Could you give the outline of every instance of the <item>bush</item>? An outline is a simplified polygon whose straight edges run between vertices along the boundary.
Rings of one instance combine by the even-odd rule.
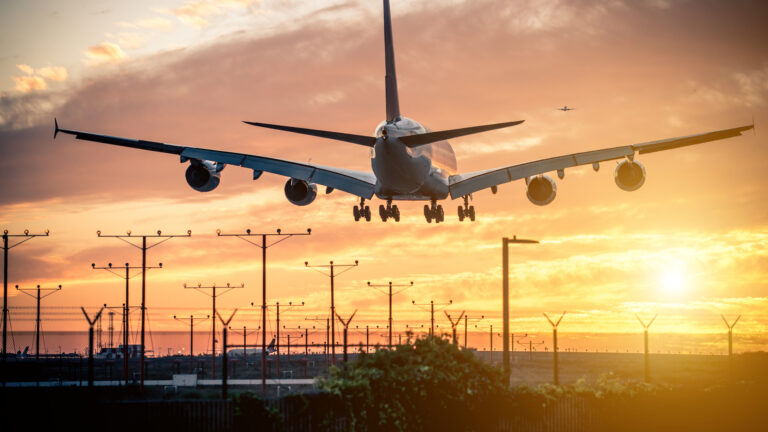
[[[394,351],[381,350],[373,354],[361,354],[357,360],[340,368],[332,368],[328,377],[319,379],[319,387],[338,395],[343,399],[347,417],[352,430],[374,431],[383,430],[487,430],[494,427],[502,410],[511,408],[511,401],[505,378],[501,369],[481,362],[472,352],[460,350],[446,340],[434,337],[429,337],[397,346]]]

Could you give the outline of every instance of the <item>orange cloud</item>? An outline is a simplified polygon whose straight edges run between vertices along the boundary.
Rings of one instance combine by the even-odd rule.
[[[54,81],[63,81],[67,79],[68,75],[67,69],[63,67],[45,67],[37,69],[36,73],[40,76],[47,79]]]
[[[25,64],[17,64],[18,69],[27,74],[30,75],[34,73],[34,69],[30,66]]]
[[[253,0],[197,0],[185,4],[178,8],[168,11],[185,24],[193,27],[200,28],[206,27],[209,23],[208,18],[212,16],[220,15],[224,13],[223,8],[231,9],[239,7],[248,7],[253,4]]]
[[[126,57],[126,56],[122,49],[116,44],[109,42],[103,42],[99,44],[89,47],[86,51],[86,55],[97,62],[117,62]]]
[[[20,92],[25,93],[35,90],[43,90],[47,88],[47,84],[45,80],[41,77],[37,76],[15,76],[11,78],[16,82],[15,89]]]

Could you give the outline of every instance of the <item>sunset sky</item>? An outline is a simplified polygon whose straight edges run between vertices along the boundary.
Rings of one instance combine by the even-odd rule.
[[[76,140],[64,134],[53,140],[53,118],[65,128],[364,170],[370,170],[369,149],[355,145],[251,127],[242,119],[369,135],[384,117],[384,60],[380,1],[212,0],[70,1],[6,0],[0,8],[0,227],[14,233],[51,231],[50,237],[35,239],[9,252],[9,295],[14,331],[34,329],[33,301],[12,288],[63,285],[63,291],[43,300],[49,314],[45,330],[84,330],[88,327],[76,308],[123,303],[123,281],[107,272],[91,270],[91,264],[140,265],[140,252],[116,239],[97,238],[96,229],[108,234],[192,231],[192,237],[175,239],[149,250],[148,262],[165,268],[149,272],[147,297],[153,331],[185,331],[171,316],[210,313],[210,300],[182,284],[246,284],[218,299],[222,316],[240,307],[232,327],[258,326],[261,279],[261,250],[235,238],[217,238],[214,231],[302,232],[311,226],[313,235],[290,239],[268,251],[268,302],[303,302],[307,305],[281,315],[289,327],[313,325],[303,317],[329,315],[329,279],[303,265],[359,262],[360,266],[337,278],[336,308],[343,317],[358,309],[353,325],[386,326],[386,298],[365,283],[415,283],[394,299],[396,329],[428,323],[428,314],[410,303],[454,302],[448,309],[455,316],[464,310],[501,330],[501,237],[514,235],[541,240],[541,244],[510,247],[512,332],[548,335],[551,328],[542,314],[568,312],[560,327],[561,336],[625,334],[617,349],[642,347],[636,313],[646,320],[658,314],[651,331],[661,334],[696,334],[694,339],[671,337],[670,350],[723,352],[727,347],[721,313],[731,320],[743,315],[735,329],[735,351],[768,350],[768,145],[768,3],[760,1],[622,0],[590,1],[391,0],[401,112],[434,130],[525,119],[521,126],[452,140],[461,173],[576,152],[755,124],[755,134],[639,157],[648,174],[643,188],[627,193],[615,186],[612,161],[595,173],[590,167],[568,169],[552,205],[537,208],[526,199],[522,180],[473,195],[478,221],[459,223],[455,210],[461,201],[447,201],[445,224],[426,224],[419,202],[400,204],[402,222],[354,222],[351,209],[359,200],[338,190],[305,207],[292,206],[283,196],[284,177],[268,174],[253,182],[250,170],[228,166],[216,191],[196,193],[184,181],[185,166],[174,156]],[[132,279],[131,304],[140,304],[140,279]],[[574,347],[591,347],[588,337],[572,338]],[[554,109],[567,104],[577,109],[566,113]],[[441,311],[440,330],[450,328]]]

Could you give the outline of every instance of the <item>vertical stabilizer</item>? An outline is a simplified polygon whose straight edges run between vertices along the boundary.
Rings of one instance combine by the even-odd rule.
[[[385,61],[386,65],[385,85],[386,93],[386,120],[389,122],[397,121],[400,117],[399,102],[398,95],[395,65],[391,19],[389,0],[383,0],[384,18]]]

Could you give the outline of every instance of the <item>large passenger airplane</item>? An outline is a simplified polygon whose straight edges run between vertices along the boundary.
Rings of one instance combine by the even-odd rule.
[[[73,135],[79,139],[178,155],[182,163],[189,162],[185,176],[190,187],[201,192],[211,191],[219,185],[221,173],[227,164],[252,169],[254,181],[266,172],[289,177],[284,189],[287,200],[300,207],[312,203],[317,195],[317,185],[325,186],[326,195],[336,189],[359,197],[361,202],[352,209],[355,220],[371,221],[371,209],[365,202],[375,195],[387,203],[379,206],[379,215],[384,222],[388,219],[400,220],[400,210],[391,202],[401,200],[420,200],[430,202],[423,207],[426,222],[444,222],[444,211],[438,200],[463,198],[463,204],[458,207],[458,219],[475,221],[475,208],[469,205],[470,194],[488,188],[495,194],[500,184],[522,179],[527,185],[527,197],[533,204],[543,206],[552,202],[556,194],[556,183],[547,173],[556,172],[561,180],[566,168],[591,164],[596,172],[602,162],[618,160],[613,176],[618,187],[626,191],[633,191],[644,185],[646,174],[644,166],[635,159],[635,155],[667,150],[741,135],[745,130],[753,129],[751,125],[668,139],[583,152],[467,173],[458,173],[456,158],[448,139],[518,125],[524,120],[432,132],[414,120],[401,115],[399,104],[389,1],[383,0],[385,63],[386,120],[380,123],[372,136],[367,136],[246,121],[250,125],[334,140],[370,147],[372,173],[297,162],[254,155],[174,145],[157,142],[116,137],[59,128],[56,120],[54,138],[59,132]]]

